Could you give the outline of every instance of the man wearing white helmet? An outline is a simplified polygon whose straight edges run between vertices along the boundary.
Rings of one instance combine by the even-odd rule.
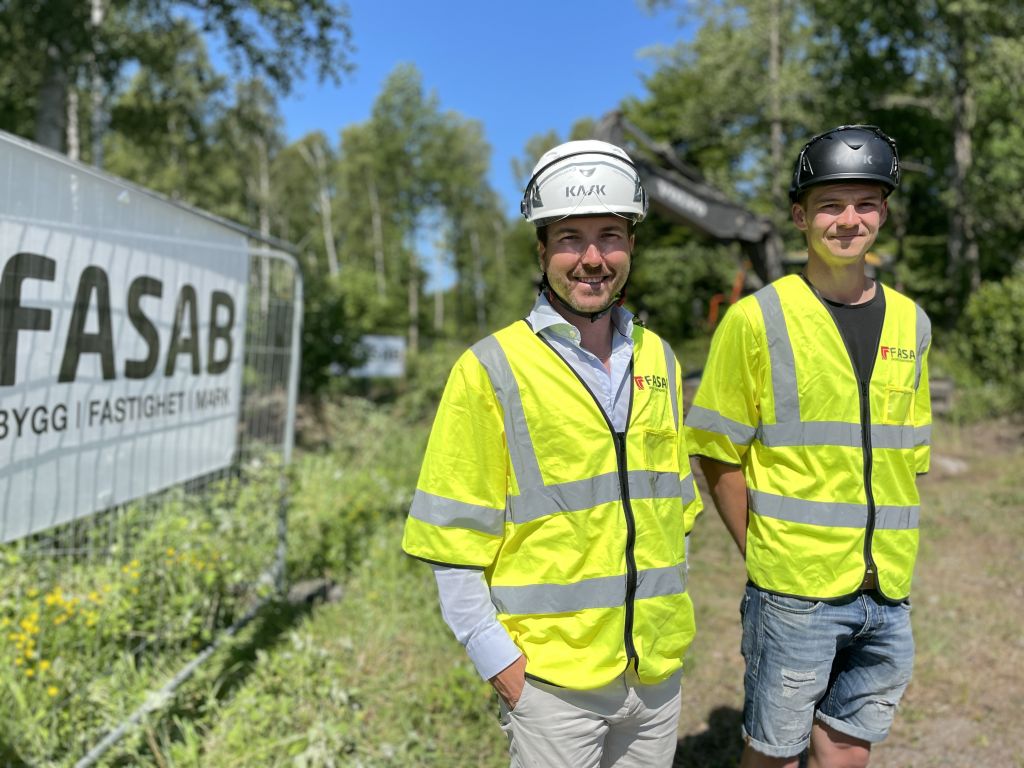
[[[647,197],[629,156],[618,147],[599,141],[573,141],[556,147],[541,157],[526,188],[521,211],[536,227],[543,288],[528,316],[477,343],[456,362],[439,406],[403,538],[404,551],[434,565],[443,615],[480,673],[496,690],[513,766],[670,766],[676,750],[682,659],[694,633],[693,608],[686,590],[685,538],[702,506],[690,472],[682,427],[682,390],[679,364],[669,346],[621,308],[631,263],[634,227],[646,215]]]

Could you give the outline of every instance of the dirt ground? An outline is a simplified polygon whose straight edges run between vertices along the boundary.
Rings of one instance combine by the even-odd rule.
[[[921,521],[922,543],[911,596],[917,653],[914,675],[889,738],[872,750],[874,768],[919,768],[960,767],[1024,768],[1024,539],[1024,423],[1003,421],[963,427],[938,422],[934,427],[932,471],[921,479],[922,506]],[[690,587],[697,609],[698,635],[689,655],[676,768],[724,768],[737,765],[742,745],[740,738],[743,662],[739,652],[740,633],[738,607],[745,580],[742,561],[712,507],[698,522],[691,549]]]

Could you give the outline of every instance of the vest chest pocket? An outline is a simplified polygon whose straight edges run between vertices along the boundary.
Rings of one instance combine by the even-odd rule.
[[[893,387],[886,387],[883,421],[884,424],[895,424],[902,425],[907,423],[913,403],[914,393],[913,388]]]
[[[675,431],[669,430],[659,430],[645,429],[643,433],[643,448],[645,467],[650,470],[666,472],[678,472],[679,468],[678,458],[677,435]]]

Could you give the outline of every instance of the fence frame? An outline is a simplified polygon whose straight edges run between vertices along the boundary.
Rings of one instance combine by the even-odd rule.
[[[304,286],[298,248],[284,241],[119,178],[92,167],[83,165],[33,143],[0,131],[0,141],[50,160],[56,160],[78,172],[91,175],[125,188],[131,194],[143,195],[246,237],[248,262],[247,280],[251,283],[256,264],[277,262],[289,269],[291,281],[291,325],[282,440],[279,444],[281,460],[278,476],[279,499],[275,513],[277,523],[272,561],[250,586],[266,581],[274,586],[273,592],[257,599],[245,613],[228,627],[215,630],[213,638],[157,690],[152,690],[137,708],[99,739],[92,748],[75,763],[76,768],[94,765],[112,747],[142,722],[146,716],[162,708],[172,700],[176,691],[226,642],[236,635],[269,604],[284,594],[287,588],[286,562],[288,538],[289,484],[288,469],[293,457],[301,356]],[[55,530],[103,513],[97,511],[58,525]],[[242,311],[242,334],[246,333],[251,296]],[[162,491],[137,495],[134,502],[158,496]],[[236,426],[245,423],[245,414],[240,403]],[[239,442],[235,462],[243,460],[244,443]],[[198,478],[193,478],[174,484],[173,488],[182,487]],[[239,357],[244,373],[248,352]],[[245,383],[239,393],[244,403]],[[270,291],[271,279],[264,288]]]

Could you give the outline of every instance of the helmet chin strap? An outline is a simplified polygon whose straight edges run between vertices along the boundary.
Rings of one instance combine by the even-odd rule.
[[[548,280],[545,272],[542,276],[540,287],[540,292],[546,295],[549,301],[557,304],[573,315],[582,318],[595,322],[610,312],[614,307],[623,305],[626,295],[626,287],[628,283],[628,276],[620,291],[607,306],[594,312],[582,312],[573,307],[560,296],[555,291]]]

